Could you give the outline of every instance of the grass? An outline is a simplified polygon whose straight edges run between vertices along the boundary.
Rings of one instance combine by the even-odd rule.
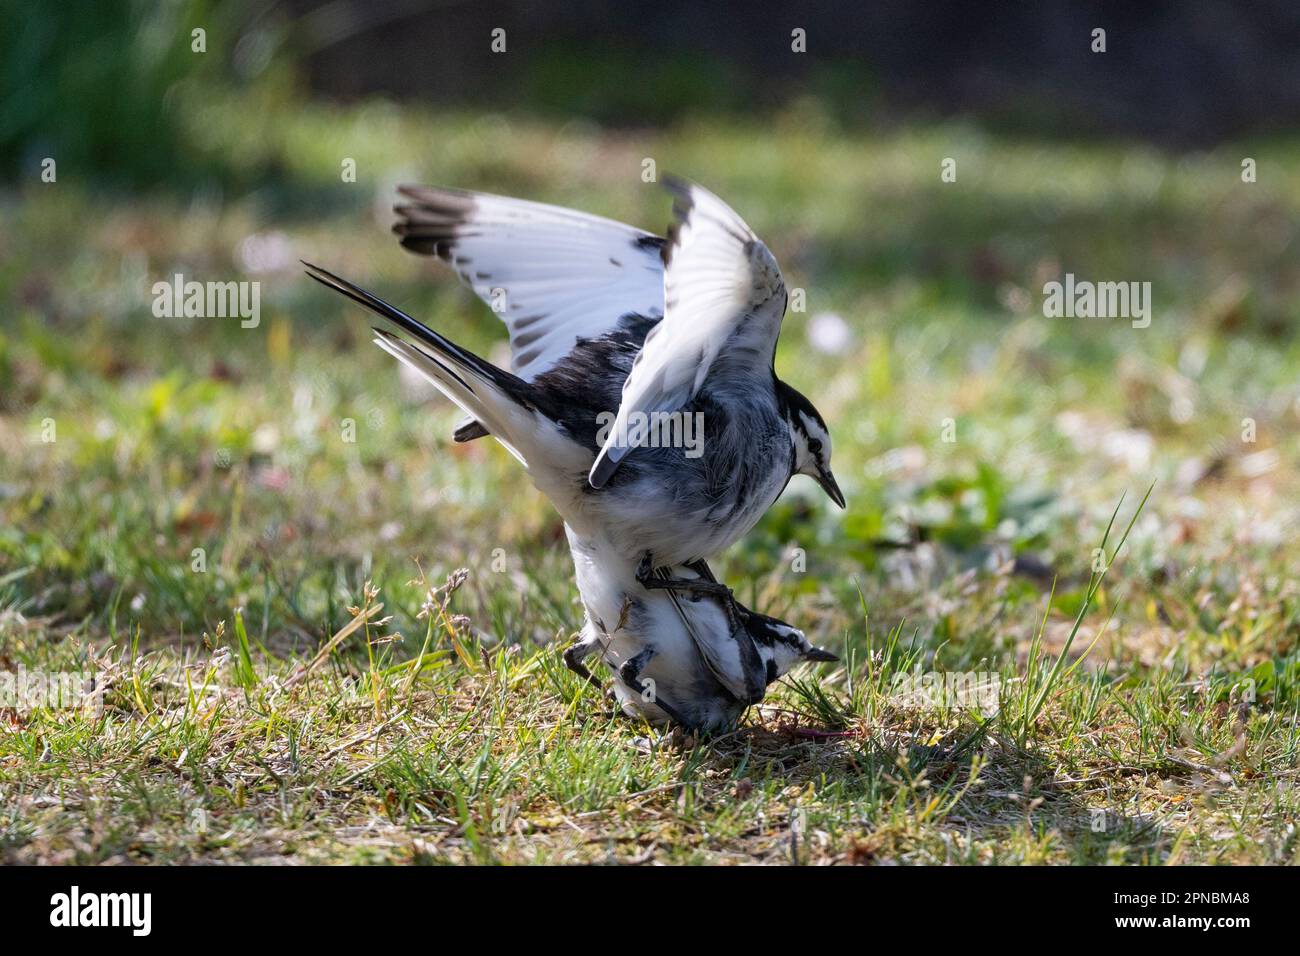
[[[0,669],[12,674],[94,674],[103,709],[9,706],[0,709],[0,860],[8,862],[315,862],[1286,863],[1296,861],[1300,462],[1295,234],[1300,178],[1293,142],[1251,142],[1184,157],[1124,144],[1097,146],[993,138],[961,124],[845,133],[811,103],[758,124],[699,122],[652,134],[361,105],[344,109],[302,104],[273,88],[256,100],[210,97],[188,117],[196,149],[260,188],[230,195],[107,194],[61,163],[58,184],[17,186],[0,197],[12,228],[0,246]],[[661,228],[669,204],[641,175],[643,159],[710,184],[767,237],[809,308],[789,316],[776,364],[834,423],[836,471],[851,507],[837,514],[800,478],[745,542],[714,565],[750,605],[794,621],[845,663],[792,674],[735,732],[711,741],[659,737],[624,719],[562,667],[557,649],[581,622],[560,524],[509,455],[490,445],[452,446],[455,412],[404,378],[367,339],[363,316],[301,277],[300,256],[368,285],[476,350],[500,350],[501,329],[442,272],[397,250],[381,210],[399,179],[454,183],[562,202]],[[1084,279],[1152,281],[1153,325],[1042,318],[1041,284],[1069,271]],[[154,319],[149,286],[179,271],[188,278],[262,281],[262,321]],[[982,710],[902,692],[910,680],[982,674],[999,706]],[[839,313],[852,333],[845,347],[823,354],[809,343],[812,316]],[[1241,156],[1258,159],[1259,182],[1240,182]],[[339,181],[341,158],[357,159],[358,183]],[[958,182],[940,182],[940,159],[957,158]]]

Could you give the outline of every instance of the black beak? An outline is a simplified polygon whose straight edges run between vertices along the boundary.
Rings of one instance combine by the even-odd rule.
[[[843,494],[830,470],[820,470],[816,479],[821,487],[834,503],[842,509],[846,509],[846,502]]]
[[[841,659],[835,654],[822,648],[814,647],[803,655],[803,659],[807,661],[826,662],[837,662]]]

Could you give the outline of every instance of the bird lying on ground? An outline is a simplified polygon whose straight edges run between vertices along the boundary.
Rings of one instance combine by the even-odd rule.
[[[801,661],[837,661],[836,655],[812,645],[803,632],[782,621],[752,611],[733,600],[730,604],[713,595],[694,596],[671,590],[646,590],[639,582],[631,564],[589,554],[570,532],[576,579],[587,617],[579,639],[564,652],[565,665],[598,687],[582,662],[597,652],[614,676],[613,691],[624,712],[656,724],[672,721],[688,729],[712,733],[731,728],[748,706],[762,701],[767,687]],[[658,574],[695,575],[694,569],[678,567]]]
[[[415,202],[397,206],[404,246],[444,257],[508,323],[515,373],[508,372],[462,348],[380,298],[318,267],[304,263],[310,276],[393,322],[419,344],[376,328],[375,343],[425,377],[472,417],[454,433],[459,442],[491,434],[518,459],[564,520],[581,582],[581,564],[631,570],[614,578],[634,581],[645,591],[664,590],[716,597],[729,625],[686,628],[706,663],[712,655],[712,641],[744,634],[755,648],[761,642],[743,625],[749,613],[712,574],[703,560],[748,532],[797,472],[812,475],[839,506],[845,502],[830,470],[830,438],[823,419],[807,399],[776,377],[772,360],[787,295],[774,259],[738,216],[706,190],[673,179],[675,224],[667,241],[613,221],[542,204],[449,190],[407,187],[400,191]],[[627,439],[633,417],[666,414],[702,421],[703,433],[696,457],[681,446]]]

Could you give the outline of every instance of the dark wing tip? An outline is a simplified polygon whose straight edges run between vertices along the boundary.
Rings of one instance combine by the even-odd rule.
[[[672,222],[667,229],[666,239],[659,251],[661,261],[665,269],[670,265],[674,249],[678,248],[680,244],[679,226],[679,222]]]
[[[445,204],[460,203],[473,204],[475,194],[467,190],[451,187],[407,183],[397,185],[396,190],[399,194],[423,204]]]
[[[588,482],[591,487],[598,490],[604,487],[620,463],[609,454],[609,449],[602,449],[591,469],[588,478]]]
[[[674,196],[673,211],[674,220],[667,229],[666,240],[660,248],[660,257],[665,269],[670,265],[674,248],[680,247],[680,229],[683,224],[688,222],[695,205],[693,195],[694,184],[683,178],[670,174],[664,174],[661,180],[662,186]]]
[[[666,190],[683,199],[689,200],[693,184],[691,181],[671,173],[664,173],[661,179],[661,184]]]
[[[673,213],[678,221],[688,220],[695,205],[694,191],[696,188],[695,184],[685,179],[668,174],[664,174],[663,185],[674,196]]]
[[[396,204],[393,209],[398,218],[391,229],[399,236],[403,247],[419,254],[434,255],[447,260],[463,230],[473,217],[477,204],[474,193],[446,187],[399,185],[396,192],[410,201]]]

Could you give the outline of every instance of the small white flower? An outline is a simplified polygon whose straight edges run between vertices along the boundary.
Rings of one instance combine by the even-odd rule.
[[[284,233],[276,231],[251,234],[239,244],[239,258],[244,271],[253,274],[259,274],[284,270],[295,265],[296,260],[291,243]]]
[[[826,354],[842,354],[848,350],[853,341],[853,331],[840,315],[832,312],[822,312],[813,316],[808,323],[807,334],[810,343],[816,350]]]

